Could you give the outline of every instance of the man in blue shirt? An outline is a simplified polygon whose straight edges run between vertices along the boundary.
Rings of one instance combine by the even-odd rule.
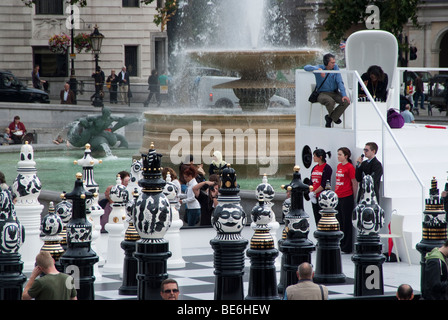
[[[316,88],[320,87],[319,91],[318,102],[325,106],[329,114],[325,116],[326,127],[331,127],[332,122],[338,124],[342,123],[340,117],[351,102],[346,93],[342,77],[340,73],[315,73],[316,81]],[[339,70],[339,67],[336,65],[335,56],[329,53],[323,56],[323,65],[311,66],[313,65],[306,65],[303,70],[311,72],[317,70]],[[336,102],[339,105],[335,108]]]

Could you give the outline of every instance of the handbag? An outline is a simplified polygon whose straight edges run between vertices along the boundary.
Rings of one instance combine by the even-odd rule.
[[[403,116],[394,109],[392,108],[390,108],[387,112],[387,121],[391,129],[392,128],[401,128],[403,127],[405,122]]]
[[[327,74],[325,78],[319,87],[314,89],[310,96],[309,95],[308,101],[312,103],[315,103],[319,100],[317,100],[320,93],[319,92],[320,89],[326,80],[329,74]]]

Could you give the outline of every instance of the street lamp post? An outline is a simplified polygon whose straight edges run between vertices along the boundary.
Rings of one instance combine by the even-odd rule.
[[[71,64],[70,78],[69,82],[70,88],[74,93],[75,95],[74,104],[77,104],[77,82],[75,74],[74,60],[76,55],[74,49],[74,10],[72,5],[71,12],[71,52],[70,56]]]
[[[98,60],[99,62],[99,55],[104,37],[99,31],[97,25],[95,25],[93,33],[90,34],[90,37],[92,45],[92,50],[95,55],[95,77],[94,75],[95,83],[95,95],[93,100],[92,105],[96,107],[103,107],[103,100],[101,96],[100,91],[102,85],[103,79],[101,79],[101,75],[99,71]]]

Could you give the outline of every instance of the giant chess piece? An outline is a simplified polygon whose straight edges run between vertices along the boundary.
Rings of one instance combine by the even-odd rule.
[[[60,234],[59,234],[61,238],[61,242],[60,243],[65,252],[66,248],[67,250],[67,235],[66,226],[69,222],[72,216],[73,204],[65,199],[61,199],[63,200],[61,201],[55,205],[55,210],[56,214],[60,217],[63,223],[63,228]],[[65,191],[63,191],[64,195]]]
[[[24,271],[31,271],[34,269],[35,259],[41,248],[42,242],[40,235],[41,213],[44,207],[38,200],[42,187],[41,183],[37,175],[36,164],[34,160],[34,153],[33,148],[30,144],[26,143],[21,147],[20,156],[17,169],[18,174],[12,185],[12,191],[16,198],[15,209],[18,218],[21,222],[26,231],[26,239],[20,249],[21,254],[24,265]]]
[[[166,183],[162,178],[161,159],[162,155],[157,153],[152,143],[147,155],[142,155],[143,167],[143,178],[139,181],[142,191],[135,204],[133,212],[133,217],[136,229],[139,234],[141,239],[136,242],[136,250],[134,255],[138,262],[138,271],[137,275],[138,285],[138,300],[161,300],[160,291],[160,286],[162,281],[168,278],[167,269],[167,259],[172,255],[169,251],[169,243],[164,238],[164,236],[170,226],[171,220],[171,214],[169,201],[163,193],[163,188]]]
[[[255,232],[250,242],[250,247],[246,253],[251,261],[248,295],[246,297],[247,300],[276,300],[280,299],[277,290],[277,282],[276,275],[275,260],[279,253],[275,246],[275,241],[270,232],[270,225],[275,219],[271,201],[274,194],[274,190],[270,184],[268,184],[266,176],[264,176],[263,181],[257,188],[257,198],[258,202],[251,211],[252,220],[255,224],[254,228]]]
[[[285,238],[279,241],[279,249],[283,254],[280,282],[278,286],[278,292],[282,297],[287,287],[297,282],[297,277],[296,272],[299,265],[304,262],[311,263],[311,253],[316,249],[314,244],[308,238],[310,227],[309,221],[311,217],[304,211],[304,199],[309,200],[310,187],[302,181],[299,167],[295,166],[292,180],[290,184],[282,187],[287,189],[290,193],[291,205],[288,212],[284,217],[285,225],[284,234]]]
[[[222,172],[221,181],[218,198],[218,204],[215,209],[212,216],[212,224],[217,233],[216,237],[209,242],[214,250],[215,283],[214,300],[240,300],[244,299],[243,280],[245,261],[244,252],[249,242],[240,235],[246,222],[246,215],[240,203],[239,186],[237,182],[235,170],[228,165]]]
[[[142,172],[143,166],[141,158],[140,160],[133,159],[129,174],[130,174],[130,178],[127,187],[129,194],[132,195],[135,191],[136,188],[138,193],[141,193],[141,188],[138,183],[143,177]]]
[[[256,199],[263,197],[264,204],[270,208],[271,214],[271,221],[269,221],[268,226],[275,245],[275,248],[278,249],[278,245],[277,232],[280,226],[280,225],[276,220],[275,214],[272,208],[274,204],[272,202],[274,198],[275,194],[275,189],[269,184],[266,173],[264,174],[262,179],[262,183],[257,186],[255,194]],[[281,264],[277,256],[275,263],[276,268],[280,269]],[[252,221],[251,225],[252,229],[256,227],[256,223]]]
[[[135,228],[133,218],[133,212],[136,200],[137,200],[140,194],[137,188],[135,188],[132,199],[130,198],[126,206],[126,210],[128,222],[128,226],[125,233],[124,239],[121,243],[121,247],[124,251],[123,274],[123,279],[122,284],[119,289],[119,295],[137,295],[137,287],[138,289],[137,276],[138,262],[134,255],[136,247],[136,241],[140,240],[140,236]]]
[[[446,212],[444,209],[444,205],[439,196],[439,191],[436,178],[434,177],[431,181],[431,187],[429,191],[429,198],[425,199],[425,209],[423,213],[422,230],[422,240],[416,245],[416,249],[420,252],[421,256],[420,266],[421,264],[421,290],[423,298],[425,298],[425,265],[426,267],[425,258],[426,254],[430,252],[434,248],[443,246],[443,245],[447,239],[447,229]]]
[[[335,209],[338,203],[338,198],[335,192],[331,190],[329,182],[327,182],[326,188],[319,196],[319,204],[321,208],[320,213],[322,216],[318,224],[317,229],[314,233],[314,237],[317,239],[316,254],[317,254],[315,272],[313,280],[317,283],[341,283],[345,282],[346,278],[342,271],[342,263],[341,256],[340,241],[344,235],[340,228],[339,222],[336,218],[337,211]]]
[[[100,217],[104,214],[104,210],[98,203],[98,197],[94,197],[87,200],[87,216],[92,225],[93,229],[92,238],[92,249],[97,253],[99,258],[99,262],[95,266],[95,273],[97,277],[101,276],[97,268],[104,264],[104,259],[101,255],[97,247],[97,240],[100,236],[101,226],[100,221]],[[74,164],[82,167],[83,168],[82,172],[83,176],[84,188],[88,191],[92,193],[99,193],[99,185],[95,182],[94,175],[94,165],[102,164],[102,160],[95,159],[91,154],[91,148],[90,144],[86,144],[84,153],[83,158],[74,161]]]
[[[116,176],[116,185],[111,188],[110,193],[110,197],[113,202],[111,205],[112,209],[110,213],[108,222],[105,226],[105,228],[108,232],[108,238],[106,262],[103,267],[103,273],[108,273],[121,274],[123,266],[124,255],[122,250],[120,250],[125,230],[124,219],[125,221],[127,215],[126,210],[126,205],[129,200],[129,196],[127,188],[122,183],[119,175]]]
[[[353,226],[359,230],[355,244],[355,252],[351,259],[355,265],[355,274],[354,295],[358,296],[384,295],[384,287],[383,270],[382,265],[385,261],[385,257],[382,253],[382,244],[380,240],[379,232],[384,223],[384,210],[377,204],[373,179],[370,175],[364,175],[362,182],[362,187],[363,193],[358,204],[353,211],[352,220]]]
[[[67,250],[60,258],[61,265],[64,267],[64,272],[72,275],[75,280],[75,284],[78,283],[77,292],[77,296],[79,300],[94,300],[94,283],[95,279],[94,272],[94,265],[99,259],[96,253],[91,249],[92,233],[92,226],[87,217],[86,200],[96,195],[84,189],[81,173],[77,173],[74,188],[71,193],[65,193],[61,194],[61,198],[71,200],[73,205],[72,210],[72,216],[66,227],[67,233]]]
[[[186,264],[182,254],[182,244],[180,234],[180,229],[183,225],[183,221],[179,218],[178,203],[178,194],[181,192],[175,184],[171,182],[171,176],[168,171],[166,178],[166,184],[163,191],[170,203],[170,206],[172,218],[172,222],[170,227],[165,236],[165,238],[170,244],[172,256],[168,261],[168,269],[184,268]]]
[[[291,205],[291,200],[290,195],[288,190],[287,198],[283,201],[282,206],[282,220],[284,224],[285,222],[285,226],[282,231],[281,237],[282,238],[278,240],[278,247],[280,248],[287,237],[287,228],[288,230],[286,223],[285,218],[289,212]],[[282,293],[283,291],[283,285],[281,284],[285,283],[285,272],[280,272],[279,287],[280,285],[282,288]],[[284,259],[285,259],[285,255],[281,255],[281,262],[280,271],[282,271],[281,266],[286,263]],[[286,186],[282,186],[283,189]]]
[[[59,259],[65,251],[61,245],[62,238],[60,235],[63,229],[63,224],[62,220],[59,215],[58,216],[55,212],[54,202],[50,202],[48,212],[48,214],[42,219],[41,230],[44,235],[43,240],[44,240],[44,244],[41,249],[41,251],[48,251],[55,261],[55,265],[59,272],[63,272],[63,268],[60,263]]]
[[[18,219],[15,211],[11,193],[7,190],[1,190],[0,193],[0,275],[0,300],[20,300],[22,295],[23,285],[26,280],[26,276],[22,273],[23,267],[23,263],[21,260],[21,256],[19,253],[19,249],[23,242],[24,238],[24,229]]]

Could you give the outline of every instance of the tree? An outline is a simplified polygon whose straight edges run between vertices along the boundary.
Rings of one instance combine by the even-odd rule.
[[[346,31],[353,26],[363,22],[369,17],[371,13],[366,13],[367,6],[371,5],[375,5],[379,8],[380,18],[380,29],[391,32],[398,38],[402,31],[405,24],[411,21],[414,26],[419,26],[417,17],[418,7],[424,0],[379,0],[375,1],[367,0],[325,0],[325,10],[328,15],[328,18],[324,25],[324,30],[328,32],[327,40],[330,45],[338,46],[343,39]]]

